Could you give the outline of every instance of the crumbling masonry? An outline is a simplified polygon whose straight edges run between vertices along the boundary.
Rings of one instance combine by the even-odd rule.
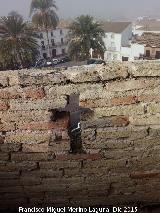
[[[160,64],[147,62],[128,63],[110,63],[105,66],[99,65],[92,67],[74,67],[62,70],[28,70],[0,72],[0,209],[12,209],[18,206],[43,206],[47,205],[58,206],[87,206],[135,203],[147,204],[160,203],[160,88]],[[84,113],[81,117],[83,149],[87,153],[75,154],[69,153],[70,145],[68,134],[68,115],[56,116],[55,109],[66,106],[68,95],[80,93],[80,105],[92,109],[92,113]]]

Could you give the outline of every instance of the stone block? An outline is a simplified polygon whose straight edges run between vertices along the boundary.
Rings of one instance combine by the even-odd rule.
[[[67,100],[66,99],[62,97],[63,98],[51,100],[46,99],[38,100],[30,101],[32,100],[10,100],[10,109],[14,111],[14,110],[18,111],[22,111],[39,110],[49,110],[58,108],[62,107],[63,108],[66,106],[67,102]],[[5,106],[7,105],[2,106],[4,107],[0,107],[1,110],[4,110],[9,109]],[[1,103],[0,105],[1,106]]]
[[[16,162],[27,161],[46,161],[50,159],[48,158],[50,158],[48,153],[12,153],[11,156],[11,160]]]
[[[112,116],[121,115],[127,116],[136,115],[140,115],[144,114],[144,108],[143,104],[135,104],[137,105],[133,105],[117,106],[112,107],[106,108],[108,107],[104,108],[98,108],[94,109],[94,115],[96,118]]]
[[[18,152],[21,148],[21,144],[17,143],[5,143],[0,146],[0,150],[3,152]]]
[[[29,131],[24,131],[18,132],[20,131],[12,132],[8,132],[6,135],[5,139],[5,143],[23,143],[34,144],[34,143],[36,144],[45,142],[49,141],[51,136],[51,132],[45,131],[31,131],[27,130]]]
[[[45,97],[45,95],[44,88],[41,87],[37,88],[39,87],[35,88],[28,88],[24,89],[25,97],[26,98],[31,98],[32,100],[37,99],[41,99]]]

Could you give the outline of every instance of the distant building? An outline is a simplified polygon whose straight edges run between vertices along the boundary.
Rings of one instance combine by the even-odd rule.
[[[48,31],[48,37],[47,39],[47,35],[45,31],[38,31],[39,37],[38,41],[39,47],[40,58],[46,58],[50,57],[50,53],[53,58],[54,58],[66,55],[68,50],[68,31],[69,33],[68,24],[67,26],[61,23],[56,27],[58,28],[51,30]],[[49,46],[48,43],[48,39],[49,41]]]
[[[157,19],[141,19],[143,20],[139,20],[134,24],[133,31],[134,35],[139,35],[140,37],[143,33],[147,32],[152,33],[160,33],[160,21]]]
[[[145,48],[144,58],[149,59],[160,59],[160,33],[150,33],[146,32],[141,35],[143,36],[139,36],[136,38],[136,42],[140,44],[143,44]]]
[[[130,22],[106,22],[104,23],[103,24],[103,28],[105,32],[105,36],[104,41],[106,47],[106,51],[104,55],[104,59],[110,61],[114,60],[123,61],[132,61],[136,59],[138,59],[141,54],[144,54],[144,46],[139,44],[132,44],[133,33],[132,32],[132,23]]]

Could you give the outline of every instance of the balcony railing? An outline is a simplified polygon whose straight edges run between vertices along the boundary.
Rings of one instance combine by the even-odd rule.
[[[45,45],[41,46],[42,51],[43,50],[46,50],[50,48],[51,49],[56,47],[60,47],[68,44],[68,42],[66,41],[62,43],[60,42],[54,43],[50,43],[50,44],[49,48],[48,45],[46,45],[44,46]]]

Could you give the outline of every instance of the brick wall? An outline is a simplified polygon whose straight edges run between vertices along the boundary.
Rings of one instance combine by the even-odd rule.
[[[95,67],[73,67],[66,70],[36,70],[10,71],[0,73],[0,207],[11,209],[18,206],[43,206],[47,205],[58,206],[84,206],[138,203],[146,204],[160,203],[160,108],[160,64],[146,62],[144,63],[110,63],[105,66],[99,65]],[[67,105],[67,96],[73,93],[80,93],[80,105],[92,109],[93,113],[89,113],[81,115],[83,146],[87,154],[69,154],[70,146],[68,132],[68,115],[55,117],[55,109]]]

